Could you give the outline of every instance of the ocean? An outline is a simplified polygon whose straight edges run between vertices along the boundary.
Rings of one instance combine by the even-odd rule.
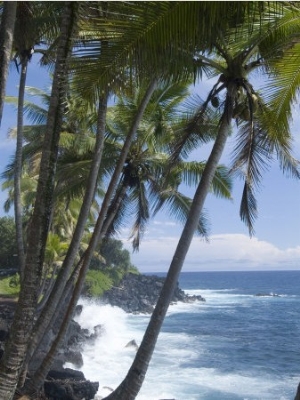
[[[183,272],[180,277],[180,287],[190,294],[201,294],[207,301],[188,304],[180,303],[170,306],[143,386],[136,400],[154,400],[165,399],[188,400],[293,400],[300,378],[300,271],[256,271],[250,272]],[[130,315],[117,308],[106,305],[98,305],[82,300],[83,312],[76,320],[83,326],[93,332],[93,327],[100,324],[104,327],[103,333],[93,345],[86,343],[83,353],[84,364],[82,370],[88,380],[99,381],[98,399],[103,397],[119,384],[125,375],[133,359],[135,350],[125,346],[129,341],[134,340],[139,344],[149,319],[147,315]]]

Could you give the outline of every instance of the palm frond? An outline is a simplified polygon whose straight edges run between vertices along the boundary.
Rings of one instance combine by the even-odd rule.
[[[241,219],[247,226],[248,227],[250,236],[251,236],[255,233],[254,228],[254,221],[256,220],[257,216],[257,202],[254,195],[252,186],[246,181],[245,181],[240,208],[240,215]]]
[[[47,115],[47,110],[41,106],[38,105],[28,101],[24,101],[24,113],[27,117],[32,123],[32,124],[36,124],[41,125],[46,123]],[[17,97],[9,96],[6,97],[6,102],[15,106],[16,110],[17,108],[17,104],[18,100]]]
[[[136,203],[136,215],[135,219],[130,236],[130,238],[132,241],[133,250],[138,251],[141,240],[145,230],[146,225],[150,217],[149,210],[149,203],[146,194],[146,188],[143,182],[140,181],[138,186],[135,191],[132,192],[130,197],[132,202]]]
[[[183,224],[185,223],[192,203],[192,199],[186,196],[177,190],[170,188],[160,193],[160,198],[153,205],[153,212],[154,216],[160,209],[164,208],[171,217]],[[207,240],[208,236],[208,220],[206,216],[205,212],[202,212],[197,227],[197,232]]]
[[[293,48],[285,52],[285,56],[278,60],[274,68],[274,73],[270,78],[267,85],[263,88],[264,92],[268,93],[267,101],[276,111],[276,121],[284,121],[287,127],[292,117],[292,108],[298,99],[300,80],[300,43],[297,43]]]
[[[183,118],[179,126],[175,131],[175,136],[173,141],[170,146],[172,151],[170,159],[171,163],[173,164],[181,158],[186,159],[192,151],[199,147],[199,145],[208,143],[210,141],[215,138],[218,126],[218,119],[215,111],[210,109],[208,106],[208,102],[210,98],[204,102],[198,97],[198,111],[192,116],[187,116],[185,120]]]
[[[194,186],[198,185],[205,167],[206,163],[202,162],[190,161],[192,162],[180,162],[173,171],[173,173],[177,170],[180,177],[181,182],[189,186]],[[229,170],[225,166],[219,165],[216,170],[212,183],[210,191],[215,195],[219,197],[223,197],[231,200],[231,195],[232,183],[231,179],[229,175]]]
[[[74,53],[74,59],[73,68],[75,72],[74,79],[79,86],[81,92],[87,95],[93,91],[89,96],[95,99],[97,95],[97,89],[101,83],[108,82],[116,88],[123,86],[125,81],[132,83],[132,73],[137,77],[144,76],[161,75],[170,80],[189,79],[195,75],[194,56],[196,50],[208,49],[212,48],[212,44],[221,31],[214,27],[225,27],[227,23],[225,16],[231,17],[237,13],[242,15],[261,12],[261,8],[257,2],[252,3],[210,2],[111,2],[99,5],[98,13],[85,8],[85,14],[81,22],[81,43]],[[248,25],[252,25],[250,19]]]
[[[233,164],[231,172],[240,174],[245,182],[242,198],[240,212],[241,219],[245,222],[249,230],[250,235],[254,233],[253,226],[254,220],[257,215],[256,202],[254,191],[254,187],[258,187],[264,170],[268,169],[271,159],[272,152],[271,154],[272,147],[270,142],[263,131],[260,126],[251,122],[247,122],[242,125],[239,130],[237,144],[233,152]]]

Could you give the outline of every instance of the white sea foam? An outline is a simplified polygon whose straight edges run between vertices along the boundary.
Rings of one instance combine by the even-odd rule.
[[[291,398],[290,394],[285,396],[283,390],[285,382],[275,381],[272,376],[230,373],[222,373],[216,368],[209,368],[197,367],[197,360],[201,359],[201,355],[211,350],[199,346],[199,339],[188,334],[163,331],[160,335],[145,381],[137,400],[154,400],[165,399],[188,400],[234,399],[247,400],[287,400]],[[99,305],[83,301],[83,312],[77,319],[81,326],[93,332],[94,326],[101,324],[104,328],[103,333],[94,344],[86,344],[83,353],[84,365],[82,369],[87,379],[99,382],[99,397],[105,396],[121,382],[132,362],[135,355],[135,349],[125,347],[128,342],[134,339],[139,344],[148,321],[150,317],[143,315],[128,315],[119,308],[106,305]],[[194,303],[190,304],[179,304],[171,306],[168,316],[187,311],[194,313],[201,309],[202,304]],[[297,387],[297,378],[290,385]],[[212,299],[215,295],[211,291]],[[220,394],[219,398],[216,389]]]

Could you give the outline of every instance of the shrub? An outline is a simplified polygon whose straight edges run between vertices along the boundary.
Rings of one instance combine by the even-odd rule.
[[[101,271],[91,270],[87,272],[87,275],[85,281],[85,286],[83,292],[84,295],[87,295],[93,297],[98,297],[102,296],[105,291],[109,289],[113,286],[113,280],[106,274]]]

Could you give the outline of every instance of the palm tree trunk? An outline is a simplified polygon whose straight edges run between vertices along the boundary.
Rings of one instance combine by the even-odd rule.
[[[213,147],[194,197],[188,217],[177,246],[165,281],[159,298],[135,358],[125,378],[115,391],[106,397],[105,400],[134,400],[136,397],[143,383],[156,343],[161,328],[171,300],[187,253],[194,235],[202,209],[220,159],[223,152],[230,129],[230,124],[232,113],[232,99],[231,95],[227,95],[225,109],[221,119],[218,134]]]
[[[129,185],[121,181],[120,186],[116,191],[114,198],[115,199],[112,199],[111,203],[107,212],[107,215],[103,224],[101,239],[110,231],[111,226],[113,223],[115,218],[118,213],[125,196],[128,189]]]
[[[16,18],[17,2],[13,1],[5,1],[3,4],[3,11],[1,20],[0,35],[0,127],[1,125],[2,117],[5,98],[7,77],[8,77],[8,71],[10,60],[13,41],[15,20]]]
[[[6,343],[5,350],[0,362],[0,399],[11,400],[14,394],[32,330],[34,317],[37,304],[37,297],[41,275],[49,223],[49,215],[52,205],[54,176],[58,149],[58,144],[61,128],[67,73],[67,61],[71,46],[70,39],[74,21],[73,14],[74,6],[72,2],[66,2],[62,18],[61,31],[54,74],[51,98],[48,116],[46,133],[44,142],[36,200],[32,221],[29,227],[27,253],[24,278],[20,293],[13,323],[10,332],[10,337]]]
[[[23,234],[23,228],[22,217],[23,213],[22,209],[21,192],[22,161],[23,132],[23,119],[24,107],[25,87],[27,74],[28,58],[22,60],[21,66],[22,64],[20,79],[18,99],[17,132],[16,154],[15,158],[14,181],[14,205],[15,217],[16,233],[18,254],[19,268],[20,273],[21,285],[24,278],[24,274],[25,256]]]

